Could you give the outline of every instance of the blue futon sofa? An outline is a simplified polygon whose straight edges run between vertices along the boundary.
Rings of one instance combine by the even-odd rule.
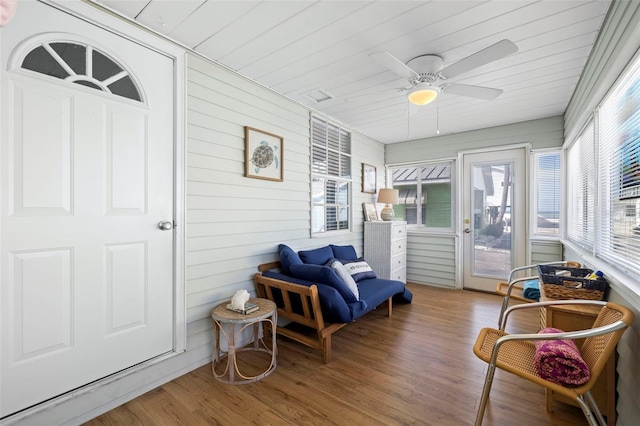
[[[264,264],[258,267],[260,272],[254,275],[254,282],[259,296],[274,301],[278,307],[278,316],[294,323],[284,327],[278,326],[277,333],[323,351],[324,362],[328,363],[331,358],[331,335],[347,324],[356,320],[385,302],[388,302],[388,316],[392,314],[393,301],[400,303],[411,303],[412,294],[401,281],[378,278],[363,258],[358,258],[354,246],[327,245],[316,249],[296,252],[283,243],[279,247],[280,261]]]

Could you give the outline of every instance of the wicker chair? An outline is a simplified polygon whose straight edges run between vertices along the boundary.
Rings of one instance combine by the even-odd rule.
[[[625,307],[611,302],[580,300],[552,301],[515,305],[505,310],[504,325],[500,330],[485,328],[481,330],[473,349],[475,355],[489,364],[475,424],[481,426],[496,367],[507,371],[573,400],[580,406],[590,425],[606,424],[604,419],[590,392],[594,384],[614,350],[621,336],[634,320],[634,313]],[[509,334],[504,331],[509,314],[515,310],[526,309],[536,309],[552,305],[570,305],[578,304],[603,306],[591,329],[553,334]],[[581,355],[588,366],[591,374],[590,380],[585,384],[578,387],[565,387],[543,379],[537,374],[533,360],[536,349],[533,340],[578,339],[586,338],[580,349]]]
[[[528,280],[539,278],[537,274],[537,268],[539,264],[534,264],[516,268],[511,271],[507,282],[498,282],[496,286],[496,294],[503,296],[503,301],[498,320],[498,327],[501,328],[505,310],[508,308],[510,300],[518,300],[518,301],[531,303],[532,300],[524,298],[523,293],[524,292],[523,283]],[[573,268],[580,268],[581,264],[574,261],[554,261],[556,262],[540,263],[543,265],[552,265],[563,266]],[[516,277],[521,273],[531,273],[534,269],[536,272],[536,276]]]

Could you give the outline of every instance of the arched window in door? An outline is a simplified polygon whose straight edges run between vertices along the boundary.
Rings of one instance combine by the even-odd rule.
[[[133,79],[125,69],[109,56],[89,45],[73,42],[60,41],[56,42],[44,42],[34,48],[27,54],[20,67],[26,69],[105,92],[142,102],[141,92]]]

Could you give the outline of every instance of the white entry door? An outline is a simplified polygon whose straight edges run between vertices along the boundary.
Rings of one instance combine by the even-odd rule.
[[[173,346],[173,230],[162,231],[157,224],[166,220],[168,229],[173,222],[173,60],[38,1],[19,2],[15,19],[1,30],[2,72],[1,279],[1,364],[0,415],[6,416],[172,350]]]
[[[526,258],[526,199],[525,188],[526,166],[526,148],[519,148],[497,151],[463,154],[463,223],[461,223],[463,248],[463,284],[464,288],[495,292],[497,280],[504,280],[515,266],[523,266]]]

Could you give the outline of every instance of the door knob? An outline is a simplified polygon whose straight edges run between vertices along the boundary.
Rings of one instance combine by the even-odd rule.
[[[466,233],[470,233],[471,232],[470,228],[465,228],[464,231]]]
[[[160,229],[166,231],[173,229],[173,223],[170,221],[162,221],[158,223],[159,230]]]

